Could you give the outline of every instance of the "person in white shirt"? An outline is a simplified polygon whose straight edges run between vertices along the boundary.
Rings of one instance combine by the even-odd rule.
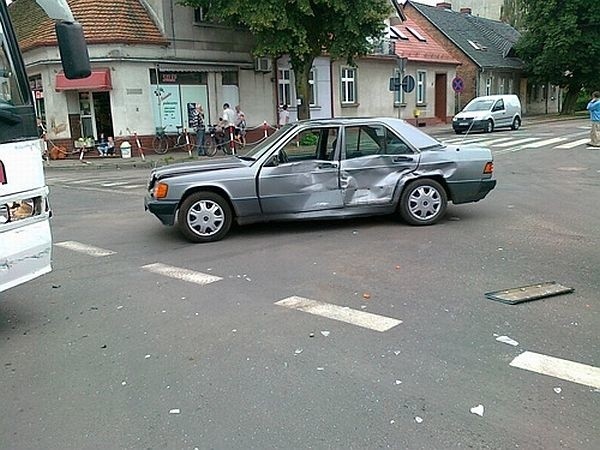
[[[281,108],[280,112],[279,113],[279,127],[281,127],[289,123],[290,115],[287,104],[284,104]]]
[[[234,145],[234,135],[236,119],[236,114],[234,110],[230,106],[227,102],[223,105],[222,122],[222,126],[225,133],[226,138],[229,142],[229,146],[233,153]]]

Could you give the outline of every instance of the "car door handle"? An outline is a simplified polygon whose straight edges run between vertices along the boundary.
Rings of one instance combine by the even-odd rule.
[[[317,166],[318,169],[323,169],[336,168],[338,167],[337,163],[321,163],[317,164]]]
[[[396,163],[405,162],[412,162],[413,160],[413,158],[409,156],[397,156],[392,159],[392,162]]]

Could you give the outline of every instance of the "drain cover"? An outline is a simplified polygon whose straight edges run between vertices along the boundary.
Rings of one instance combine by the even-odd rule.
[[[486,293],[485,295],[488,299],[509,304],[516,304],[524,302],[536,300],[544,298],[573,292],[574,288],[567,287],[555,282],[544,282],[536,284]]]

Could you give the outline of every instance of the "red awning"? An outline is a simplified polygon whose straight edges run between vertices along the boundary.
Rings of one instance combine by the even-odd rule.
[[[69,90],[90,91],[108,91],[112,89],[110,73],[110,69],[93,69],[90,76],[86,78],[70,80],[66,78],[63,72],[58,73],[56,76],[56,90],[59,91]]]

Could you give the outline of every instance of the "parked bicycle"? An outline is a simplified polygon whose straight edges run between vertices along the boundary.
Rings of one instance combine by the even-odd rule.
[[[212,157],[216,155],[219,150],[223,152],[226,155],[236,154],[244,145],[235,137],[239,135],[235,133],[232,140],[228,131],[217,125],[209,125],[205,137],[205,141],[204,154],[207,156]]]
[[[195,138],[184,126],[176,126],[177,132],[176,134],[172,135],[166,132],[166,127],[157,130],[156,134],[153,140],[153,150],[158,154],[166,154],[170,148],[182,149],[191,154],[191,153],[195,146]],[[173,148],[173,142],[175,142],[175,146]]]

